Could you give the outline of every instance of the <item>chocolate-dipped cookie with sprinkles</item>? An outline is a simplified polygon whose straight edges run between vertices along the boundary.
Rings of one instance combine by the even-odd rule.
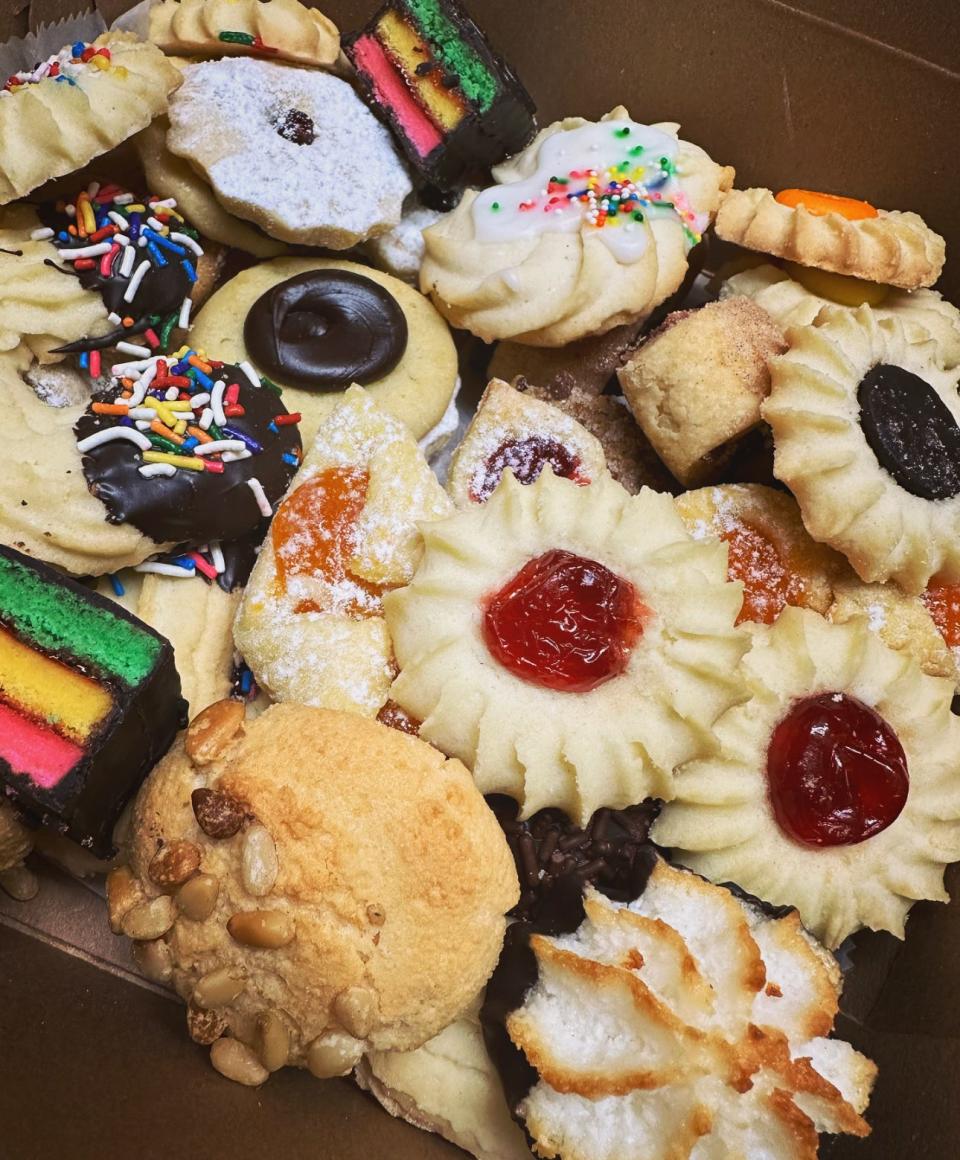
[[[130,523],[157,543],[199,543],[240,537],[254,530],[286,490],[301,461],[299,415],[288,413],[274,385],[259,378],[248,364],[237,366],[210,359],[184,346],[171,357],[156,356],[114,365],[111,389],[97,395],[73,427],[89,490],[104,503],[109,523]]]

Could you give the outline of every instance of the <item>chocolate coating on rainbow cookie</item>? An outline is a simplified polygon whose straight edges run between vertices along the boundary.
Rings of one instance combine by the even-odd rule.
[[[861,411],[860,424],[867,441],[880,463],[901,487],[913,495],[930,500],[950,499],[960,493],[960,427],[952,413],[931,386],[917,374],[895,365],[882,364],[872,368],[859,384],[857,396]]]
[[[284,494],[300,462],[301,442],[297,428],[275,391],[263,386],[255,388],[243,369],[227,364],[206,364],[210,372],[198,371],[183,359],[152,379],[140,406],[130,407],[131,415],[98,414],[96,406],[125,405],[120,387],[96,396],[74,427],[89,490],[104,503],[110,523],[129,523],[159,543],[235,539],[252,532]],[[175,421],[178,414],[188,415],[186,433],[179,444],[169,439],[171,429],[163,419]],[[172,378],[181,389],[182,400],[165,401],[166,385]],[[156,413],[151,425],[140,415]],[[132,420],[148,425],[146,431],[133,426]],[[193,404],[184,383],[200,401]],[[206,418],[209,399],[212,421]]]
[[[408,330],[405,314],[393,296],[381,285],[361,275],[346,270],[329,269],[306,272],[272,287],[256,301],[245,318],[244,341],[255,363],[271,376],[305,390],[339,390],[353,382],[364,386],[383,377],[396,367],[407,348]]]

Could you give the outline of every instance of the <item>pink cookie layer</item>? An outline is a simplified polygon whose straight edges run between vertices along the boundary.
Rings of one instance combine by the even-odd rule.
[[[0,758],[8,763],[14,773],[27,776],[37,785],[45,789],[55,787],[83,756],[83,749],[64,739],[47,727],[20,715],[5,703],[0,702]]]
[[[372,35],[364,35],[357,40],[353,47],[354,66],[367,74],[372,83],[377,100],[392,111],[398,122],[420,156],[425,157],[442,144],[442,136],[411,95],[402,78],[388,58],[377,40]]]

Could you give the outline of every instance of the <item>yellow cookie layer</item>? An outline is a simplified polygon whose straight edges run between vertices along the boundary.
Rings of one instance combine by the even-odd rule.
[[[455,91],[446,89],[430,75],[422,77],[416,73],[417,66],[434,60],[431,50],[412,27],[393,10],[389,8],[378,21],[377,35],[391,60],[405,71],[407,81],[413,86],[418,100],[434,122],[445,131],[453,131],[462,120],[465,112],[463,100]]]
[[[0,694],[2,698],[35,719],[47,721],[61,734],[78,743],[84,743],[112,708],[112,697],[103,687],[59,662],[39,654],[4,629],[0,628]]]

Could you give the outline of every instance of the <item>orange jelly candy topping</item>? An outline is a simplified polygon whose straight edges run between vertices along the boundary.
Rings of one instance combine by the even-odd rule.
[[[772,624],[786,605],[797,604],[805,589],[801,578],[790,573],[773,543],[753,527],[745,524],[735,524],[721,532],[720,538],[728,544],[728,576],[730,580],[739,580],[744,584],[743,604],[736,624],[746,621],[768,624]]]
[[[300,486],[280,508],[270,527],[276,559],[278,585],[281,593],[287,592],[288,580],[294,577],[316,577],[345,592],[345,600],[337,604],[336,611],[359,617],[377,614],[384,588],[354,576],[349,572],[349,562],[356,550],[356,524],[365,504],[369,479],[367,471],[354,468],[332,468],[319,473]],[[311,599],[304,599],[295,606],[295,613],[333,611],[333,604],[322,605]]]
[[[870,219],[878,217],[878,210],[867,202],[835,195],[800,189],[785,189],[776,194],[774,199],[779,203],[795,209],[801,205],[810,213],[819,216],[824,216],[830,213],[836,213],[851,221]]]
[[[942,586],[931,586],[922,594],[922,599],[948,647],[953,648],[960,647],[960,585],[946,585]]]

